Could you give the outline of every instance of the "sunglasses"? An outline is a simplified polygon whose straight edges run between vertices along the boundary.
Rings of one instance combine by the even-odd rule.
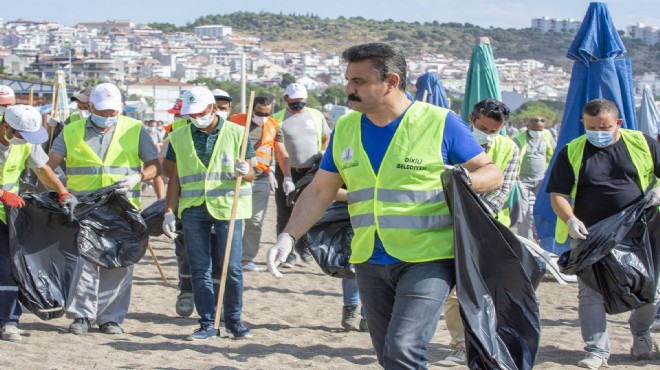
[[[510,110],[506,104],[502,103],[488,102],[484,107],[480,108],[481,114],[487,116],[492,112],[496,111],[500,112],[503,116],[509,116],[510,112]]]
[[[258,117],[266,117],[270,116],[270,114],[268,111],[267,113],[255,111],[254,110],[253,114]]]
[[[546,120],[543,118],[533,118],[529,120],[531,121],[529,122],[534,123],[539,123],[537,122],[544,123]]]

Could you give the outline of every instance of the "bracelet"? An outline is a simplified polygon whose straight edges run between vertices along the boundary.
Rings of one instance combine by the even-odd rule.
[[[288,233],[284,232],[280,234],[280,236],[284,236],[288,237],[292,240],[294,245],[297,243],[295,242],[297,242],[295,237]]]

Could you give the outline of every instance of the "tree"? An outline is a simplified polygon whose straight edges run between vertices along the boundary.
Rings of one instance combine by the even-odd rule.
[[[93,87],[101,83],[102,82],[97,79],[92,77],[88,79],[82,83],[82,86],[87,87]]]
[[[297,82],[294,76],[289,73],[285,73],[282,75],[282,79],[280,85],[282,86],[280,87],[286,88],[289,84]]]
[[[541,101],[529,101],[524,103],[521,107],[516,110],[510,121],[521,126],[527,124],[527,121],[532,117],[543,116],[546,120],[546,127],[550,127],[554,123],[560,115],[547,104]]]
[[[347,99],[344,86],[334,85],[329,87],[320,95],[319,100],[322,105],[329,104],[340,105],[344,105]]]

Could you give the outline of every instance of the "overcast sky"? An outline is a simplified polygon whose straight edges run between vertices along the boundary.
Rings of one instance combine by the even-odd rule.
[[[14,0],[2,0],[0,16],[5,22],[20,19],[39,21],[50,21],[71,25],[84,21],[127,20],[140,24],[163,22],[183,25],[207,14],[225,14],[239,11],[307,14],[312,13],[324,18],[329,18],[361,16],[368,19],[406,21],[469,22],[483,27],[524,28],[530,27],[531,19],[546,16],[552,18],[571,18],[582,20],[590,2],[586,0],[382,0],[309,0],[305,1],[291,0],[188,0],[182,1],[158,0],[36,0],[25,2]],[[617,29],[640,23],[660,27],[660,0],[612,0],[606,2]]]

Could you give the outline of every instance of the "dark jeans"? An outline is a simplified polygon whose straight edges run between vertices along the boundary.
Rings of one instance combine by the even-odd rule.
[[[215,226],[218,242],[217,251],[222,262],[225,251],[229,226],[229,220],[216,220],[209,214],[205,204],[200,206],[188,208],[183,211],[181,218],[185,243],[185,248],[190,266],[195,305],[200,318],[199,322],[202,327],[213,325],[217,300],[217,293],[212,280],[212,240],[211,228]],[[236,220],[234,227],[227,273],[227,278],[223,302],[224,315],[225,321],[240,321],[242,309],[243,275],[240,260],[242,252],[242,220]]]
[[[9,247],[9,241],[8,228],[5,223],[0,221],[0,326],[5,324],[18,325],[19,319],[22,313],[22,309],[18,301],[19,288],[15,279],[12,273],[11,257]]]
[[[454,263],[453,259],[418,263],[400,263],[389,265],[379,265],[364,263],[355,265],[357,283],[371,338],[380,365],[387,369],[426,369],[428,344],[435,332],[446,299],[455,282]]]
[[[178,287],[181,292],[192,292],[192,276],[190,271],[190,267],[185,247],[184,237],[180,234],[175,240],[175,254],[177,259],[178,277],[179,278]],[[218,254],[218,242],[216,233],[213,232],[211,238],[212,250],[212,270],[211,275],[214,285],[216,285],[215,289],[217,292],[219,282],[221,275],[222,265],[221,258]]]

